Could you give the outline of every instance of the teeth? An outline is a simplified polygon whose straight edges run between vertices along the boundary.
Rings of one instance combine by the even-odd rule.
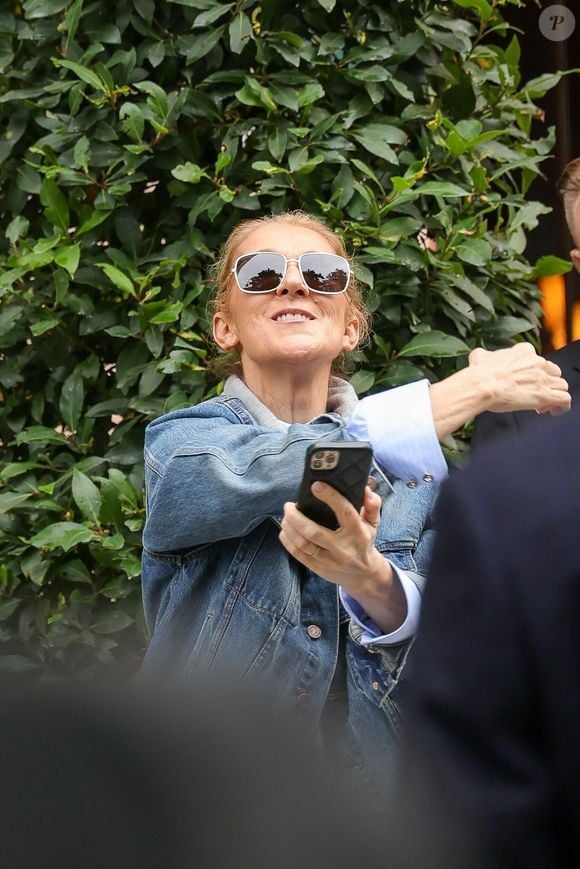
[[[306,321],[310,319],[307,315],[300,313],[296,312],[296,313],[287,312],[279,315],[274,320],[278,322],[283,321]]]

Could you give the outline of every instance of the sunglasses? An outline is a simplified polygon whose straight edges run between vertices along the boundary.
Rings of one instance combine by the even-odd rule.
[[[350,277],[350,265],[344,257],[330,253],[304,253],[296,259],[290,259],[281,253],[261,251],[242,255],[237,258],[231,271],[234,275],[239,288],[245,293],[267,293],[276,291],[284,281],[289,263],[296,263],[303,283],[310,291],[331,295],[344,293],[347,288]]]

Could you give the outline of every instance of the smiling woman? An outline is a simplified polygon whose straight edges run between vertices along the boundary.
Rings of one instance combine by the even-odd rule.
[[[530,383],[535,384],[534,400],[546,404],[548,385],[565,395],[565,385],[530,348],[495,361],[496,354],[480,352],[467,370],[431,388],[425,380],[358,401],[350,384],[335,375],[340,357],[354,350],[369,330],[369,319],[340,238],[319,220],[298,211],[247,221],[234,228],[216,265],[213,328],[217,345],[235,358],[222,395],[198,405],[168,414],[148,425],[145,445],[147,504],[142,576],[145,611],[152,637],[143,670],[153,674],[165,669],[183,679],[211,670],[234,681],[257,680],[267,688],[275,705],[299,711],[314,740],[380,787],[388,787],[399,726],[398,696],[404,689],[407,656],[416,627],[431,536],[430,517],[439,481],[445,477],[446,467],[437,439],[476,411],[507,398],[530,402]],[[328,484],[312,490],[336,515],[339,527],[332,531],[305,517],[294,504],[308,447],[314,443],[358,440],[371,441],[374,453],[373,467],[360,512]]]

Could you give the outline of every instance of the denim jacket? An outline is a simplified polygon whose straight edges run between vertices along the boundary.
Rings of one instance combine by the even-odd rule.
[[[399,730],[398,697],[404,689],[404,670],[410,641],[394,646],[362,646],[358,641],[362,629],[350,622],[339,600],[338,587],[314,574],[289,555],[278,540],[284,501],[295,500],[308,444],[318,440],[350,440],[342,416],[329,412],[306,424],[292,424],[285,433],[257,424],[240,398],[221,396],[192,407],[167,414],[147,426],[145,445],[147,503],[142,578],[145,614],[151,638],[143,667],[146,674],[165,670],[184,678],[225,670],[230,680],[266,683],[277,708],[297,708],[307,727],[320,736],[321,718],[339,672],[344,673],[345,727],[350,753],[361,767],[366,761],[386,775],[390,762],[389,749]],[[410,486],[396,479],[391,486],[377,467],[374,472],[384,502],[375,544],[378,550],[403,569],[421,588],[431,541],[430,516],[437,486]]]

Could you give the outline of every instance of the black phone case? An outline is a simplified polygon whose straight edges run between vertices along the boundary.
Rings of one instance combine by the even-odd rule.
[[[339,524],[333,511],[311,493],[310,488],[313,482],[319,480],[330,485],[347,498],[357,511],[361,508],[372,461],[372,448],[370,443],[361,441],[331,442],[320,441],[309,446],[306,455],[304,471],[296,506],[307,516],[317,523],[333,530],[338,528]],[[322,450],[336,450],[340,456],[337,466],[331,469],[313,469],[310,465],[313,454]]]

